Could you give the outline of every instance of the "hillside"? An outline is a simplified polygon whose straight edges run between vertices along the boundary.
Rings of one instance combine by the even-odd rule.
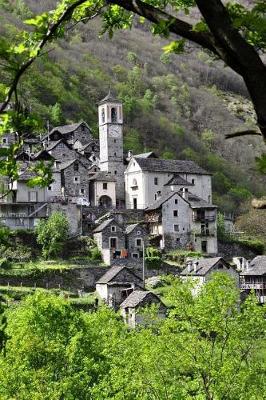
[[[100,21],[95,20],[88,24],[77,27],[69,33],[68,37],[57,44],[34,65],[23,81],[20,88],[21,96],[31,109],[39,115],[45,129],[49,120],[49,126],[83,119],[89,124],[97,136],[97,103],[106,93],[110,86],[123,101],[125,113],[125,150],[132,150],[136,153],[151,150],[166,158],[183,158],[192,159],[213,173],[214,201],[226,212],[235,212],[241,202],[253,194],[258,195],[264,194],[265,178],[256,172],[254,158],[266,149],[263,143],[259,138],[224,139],[225,134],[248,127],[254,123],[254,114],[244,86],[240,78],[230,70],[212,59],[199,48],[190,48],[185,54],[168,57],[162,55],[162,48],[167,42],[151,36],[146,25],[142,25],[137,22],[131,31],[117,32],[112,40],[105,36],[99,39]],[[12,8],[2,5],[2,14],[1,34],[13,36],[15,30],[23,28],[21,21],[32,14],[53,6],[54,1],[40,1],[26,0],[27,6],[21,1],[10,1]],[[3,73],[1,77],[5,81]]]

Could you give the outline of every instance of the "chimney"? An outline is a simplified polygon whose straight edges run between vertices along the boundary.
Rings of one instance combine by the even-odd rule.
[[[199,262],[195,261],[193,263],[193,269],[196,274],[197,270],[198,263]]]
[[[170,188],[172,192],[175,190],[173,185],[171,185]]]
[[[192,261],[191,260],[187,262],[187,269],[190,274],[192,266]]]
[[[189,189],[185,188],[180,189],[182,190],[182,197],[187,200],[188,198],[188,190]]]
[[[132,150],[128,150],[128,157],[129,159],[133,157],[133,151]]]

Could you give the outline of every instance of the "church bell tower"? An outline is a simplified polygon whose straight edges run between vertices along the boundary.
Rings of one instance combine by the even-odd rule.
[[[100,156],[100,167],[101,171],[106,171],[113,175],[117,179],[116,192],[116,196],[120,206],[124,203],[125,196],[124,183],[124,173],[125,169],[124,165],[123,148],[123,114],[122,103],[113,96],[110,91],[104,99],[100,101],[98,106],[99,128]]]

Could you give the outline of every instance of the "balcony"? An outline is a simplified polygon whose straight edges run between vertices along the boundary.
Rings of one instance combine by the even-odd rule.
[[[216,220],[216,216],[214,215],[209,216],[199,215],[195,215],[192,220],[194,221],[192,222],[199,222],[203,223],[210,222],[214,222]]]
[[[242,283],[240,286],[241,289],[248,290],[252,290],[250,289],[257,290],[261,290],[266,289],[266,282],[264,283]]]
[[[204,228],[206,229],[203,229],[199,232],[195,232],[195,236],[202,237],[207,237],[216,236],[216,233],[214,229]]]

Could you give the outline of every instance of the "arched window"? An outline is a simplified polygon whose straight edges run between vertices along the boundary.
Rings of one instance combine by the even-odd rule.
[[[117,110],[114,106],[112,109],[111,107],[111,122],[117,122]]]
[[[102,121],[104,124],[105,120],[105,111],[103,107],[102,109]]]

